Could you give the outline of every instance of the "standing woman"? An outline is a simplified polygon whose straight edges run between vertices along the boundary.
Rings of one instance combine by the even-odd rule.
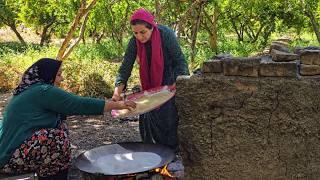
[[[12,98],[5,109],[3,121],[0,118],[0,172],[11,174],[32,172],[36,172],[40,179],[53,179],[66,180],[68,169],[71,163],[71,152],[67,126],[60,118],[60,114],[71,115],[102,115],[103,113],[112,109],[126,109],[135,108],[135,103],[131,101],[122,101],[116,102],[99,99],[78,96],[67,92],[57,87],[63,79],[61,75],[61,61],[47,58],[44,58],[39,60],[26,70],[18,87],[14,90]]]
[[[136,59],[139,66],[140,79],[142,90],[144,90],[165,85],[175,85],[176,78],[180,75],[188,75],[189,73],[187,64],[181,49],[179,45],[175,34],[173,30],[166,26],[155,23],[153,15],[144,9],[139,9],[135,11],[131,17],[130,24],[133,32],[133,36],[130,40],[125,55],[124,60],[118,72],[115,85],[116,87],[112,98],[116,101],[123,99],[119,96],[124,89],[131,74],[132,69]],[[140,132],[143,142],[148,143],[157,143],[169,146],[170,147],[177,151],[178,149],[177,129],[178,125],[178,117],[177,110],[175,106],[175,98],[173,98],[159,108],[148,113],[140,115],[139,120],[139,126]]]

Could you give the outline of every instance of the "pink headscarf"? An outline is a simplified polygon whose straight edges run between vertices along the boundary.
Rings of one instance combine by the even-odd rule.
[[[137,19],[142,20],[152,25],[153,29],[153,31],[151,37],[150,41],[151,39],[152,54],[151,61],[150,70],[149,70],[147,58],[146,53],[146,49],[143,43],[141,43],[137,38],[136,40],[137,48],[137,52],[140,62],[139,60],[140,66],[140,79],[143,91],[152,88],[157,87],[162,85],[164,65],[163,55],[162,51],[161,38],[159,30],[157,27],[157,25],[154,20],[154,16],[149,12],[141,7],[140,9],[136,10],[131,17],[130,21],[136,20]]]

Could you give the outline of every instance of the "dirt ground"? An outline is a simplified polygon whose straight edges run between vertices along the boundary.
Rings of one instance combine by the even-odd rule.
[[[89,117],[85,116],[73,116],[68,118],[67,122],[69,127],[71,141],[74,148],[76,147],[75,151],[75,155],[80,152],[94,148],[102,145],[114,143],[125,142],[129,142],[140,141],[140,138],[138,128],[138,122],[134,120],[131,121],[115,119],[109,116],[93,116]]]

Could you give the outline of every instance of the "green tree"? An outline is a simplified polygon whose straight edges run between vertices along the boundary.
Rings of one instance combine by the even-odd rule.
[[[143,0],[135,2],[128,0],[112,0],[110,1],[98,1],[95,8],[92,10],[90,18],[88,24],[87,29],[89,32],[88,36],[92,37],[94,42],[99,43],[104,40],[110,40],[114,42],[115,49],[117,52],[117,54],[122,55],[124,51],[124,39],[132,35],[130,27],[129,22],[130,17],[133,11],[140,7],[143,7],[152,11],[153,11],[152,1],[148,0]]]
[[[274,32],[276,24],[278,12],[281,7],[281,2],[278,0],[271,1],[269,0],[262,1],[252,0],[245,1],[237,0],[232,0],[225,2],[225,17],[231,24],[232,29],[237,35],[239,42],[243,41],[247,41],[253,43],[257,42],[259,37],[263,38],[263,45],[267,42],[272,32]]]
[[[0,27],[2,23],[3,24],[9,27],[15,34],[19,40],[22,44],[25,44],[25,42],[23,38],[20,34],[17,29],[17,25],[20,23],[18,19],[19,9],[19,4],[14,0],[9,0],[3,1],[5,0],[0,0]]]
[[[319,43],[320,43],[320,7],[320,1],[318,0],[300,0],[300,5],[302,6],[304,14],[307,16],[310,22],[312,28],[316,36]]]
[[[288,0],[281,3],[283,4],[283,8],[280,9],[278,14],[279,20],[278,27],[277,27],[279,32],[288,31],[286,30],[291,29],[295,30],[295,32],[300,38],[300,34],[308,27],[307,19],[306,16],[302,12],[302,8],[300,3],[296,0]]]
[[[65,1],[51,0],[19,0],[21,7],[21,12],[19,15],[20,19],[27,25],[33,27],[39,33],[41,38],[40,43],[41,46],[45,44],[50,42],[52,34],[55,32],[55,28],[60,25],[64,25],[65,28],[70,22],[70,18],[68,15],[71,11],[74,15],[77,9],[73,9],[75,3],[70,0]]]

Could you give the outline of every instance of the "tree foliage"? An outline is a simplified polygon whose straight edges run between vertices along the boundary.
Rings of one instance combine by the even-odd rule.
[[[71,19],[71,14],[74,15],[77,9],[76,5],[79,4],[70,0],[65,1],[49,0],[19,0],[19,4],[21,9],[19,16],[20,20],[25,24],[35,29],[35,31],[41,36],[40,45],[44,45],[45,43],[49,43],[52,35],[61,25],[64,29],[70,23]]]
[[[239,44],[244,43],[254,44],[255,46],[264,47],[270,40],[271,34],[276,33],[284,34],[287,32],[294,32],[299,36],[304,32],[311,32],[320,40],[319,21],[320,23],[320,0],[245,0],[153,0],[139,0],[135,1],[125,0],[97,0],[97,3],[88,16],[86,28],[82,39],[84,43],[88,40],[98,44],[104,41],[112,41],[115,47],[116,54],[122,55],[128,38],[132,36],[129,21],[130,16],[134,10],[140,7],[144,7],[155,14],[157,22],[170,26],[176,31],[178,37],[189,51],[187,53],[192,63],[200,49],[206,49],[215,53],[221,53],[221,42],[234,34]],[[50,42],[53,36],[60,38],[66,35],[83,0],[67,0],[63,1],[53,0],[0,0],[0,26],[8,26],[19,36],[17,26],[21,24],[33,29],[37,32],[41,38],[40,44],[42,45]],[[81,29],[77,29],[74,33],[78,33]],[[23,44],[23,39],[20,35],[20,40]]]
[[[17,25],[20,23],[18,19],[18,15],[20,14],[19,5],[15,0],[9,0],[3,1],[5,0],[0,0],[0,27],[4,25],[8,26],[16,35],[21,43],[25,45],[25,41],[17,30]]]

